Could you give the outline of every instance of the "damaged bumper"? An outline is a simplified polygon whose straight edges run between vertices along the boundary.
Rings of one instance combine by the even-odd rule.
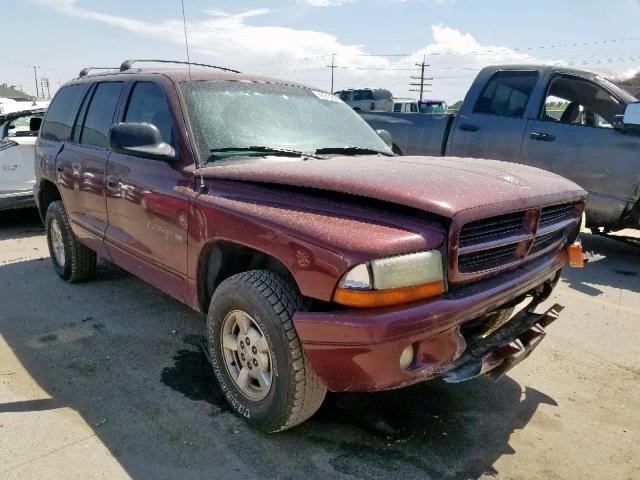
[[[561,307],[555,306],[541,315],[532,313],[536,306],[550,294],[567,260],[566,249],[551,257],[532,262],[520,268],[474,284],[462,287],[430,301],[382,309],[316,313],[300,312],[294,318],[296,329],[314,369],[331,391],[372,391],[396,388],[434,378],[441,377],[450,382],[459,382],[490,371],[497,377],[527,357],[544,337],[544,328],[556,319]],[[480,339],[466,338],[461,333],[461,325],[518,300],[523,300],[526,294],[534,297],[531,304],[489,335]],[[402,353],[409,346],[413,347],[414,359],[409,369],[401,368],[399,360]]]

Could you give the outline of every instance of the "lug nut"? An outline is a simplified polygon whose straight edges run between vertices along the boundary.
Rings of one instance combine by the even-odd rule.
[[[250,363],[248,363],[247,366],[249,370],[252,370],[252,364]]]
[[[257,349],[254,345],[252,348],[252,352],[254,355],[257,354]]]
[[[253,365],[257,367],[258,365],[258,363],[256,359],[254,357],[253,361]]]
[[[241,340],[240,342],[240,348],[243,349],[244,349],[244,344]]]
[[[246,337],[246,345],[249,346],[250,346],[250,338],[248,337]]]
[[[245,356],[243,352],[241,355],[241,360],[244,361],[245,361]]]

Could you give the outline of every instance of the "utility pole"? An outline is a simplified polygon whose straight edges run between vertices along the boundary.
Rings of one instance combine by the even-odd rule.
[[[45,77],[41,77],[41,88],[42,96],[44,97],[45,86],[47,90],[47,96],[50,100],[50,82],[49,78]]]
[[[331,69],[331,94],[335,93],[334,92],[334,72],[337,67],[335,64],[335,58],[336,54],[332,54],[332,61],[331,65],[326,65],[328,66],[326,67]]]
[[[33,66],[34,72],[34,76],[36,91],[36,98],[39,98],[38,82],[37,73],[36,69],[38,68],[37,66]]]
[[[409,77],[414,80],[419,80],[419,83],[415,82],[409,85],[419,87],[419,89],[410,89],[410,91],[415,92],[419,92],[419,96],[418,100],[422,100],[425,89],[423,88],[426,86],[430,86],[433,84],[425,83],[425,81],[429,80],[433,80],[433,77],[425,78],[425,68],[431,66],[426,63],[426,55],[424,55],[422,63],[416,63],[415,65],[421,68],[421,72],[420,77],[413,76]]]

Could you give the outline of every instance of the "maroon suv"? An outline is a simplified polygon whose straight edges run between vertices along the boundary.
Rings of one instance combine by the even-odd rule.
[[[498,376],[529,354],[545,334],[544,327],[557,317],[558,307],[543,313],[533,313],[556,285],[578,231],[586,193],[569,180],[538,169],[490,160],[394,156],[385,141],[345,104],[326,92],[288,82],[244,75],[221,69],[197,70],[137,69],[128,60],[118,72],[82,76],[60,88],[46,114],[37,144],[35,196],[44,221],[53,265],[59,276],[70,283],[88,279],[94,272],[98,253],[207,316],[208,348],[215,376],[232,407],[251,423],[270,432],[287,429],[309,418],[319,407],[327,391],[369,391],[393,388],[439,377],[454,383],[486,373]],[[514,307],[529,296],[531,303],[513,316]]]

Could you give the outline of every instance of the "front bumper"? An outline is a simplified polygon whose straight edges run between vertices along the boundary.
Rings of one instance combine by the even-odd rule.
[[[30,189],[25,191],[0,192],[0,210],[5,210],[21,208],[35,207],[36,205],[33,193]]]
[[[552,256],[533,261],[519,268],[488,279],[460,287],[438,298],[419,303],[373,310],[356,310],[322,313],[296,313],[294,323],[307,355],[315,370],[331,391],[374,391],[400,387],[439,376],[445,376],[456,368],[455,362],[467,353],[467,342],[460,332],[460,325],[509,304],[515,300],[533,292],[539,296],[539,287],[545,285],[552,288],[567,260],[567,255],[564,249]],[[399,360],[401,353],[408,345],[414,345],[415,359],[411,368],[407,370],[400,369]],[[514,331],[506,344],[516,340],[526,332]],[[488,372],[487,365],[481,363],[481,373]],[[527,315],[527,325],[536,318]],[[502,363],[494,360],[492,369]],[[495,352],[483,352],[482,358]]]

